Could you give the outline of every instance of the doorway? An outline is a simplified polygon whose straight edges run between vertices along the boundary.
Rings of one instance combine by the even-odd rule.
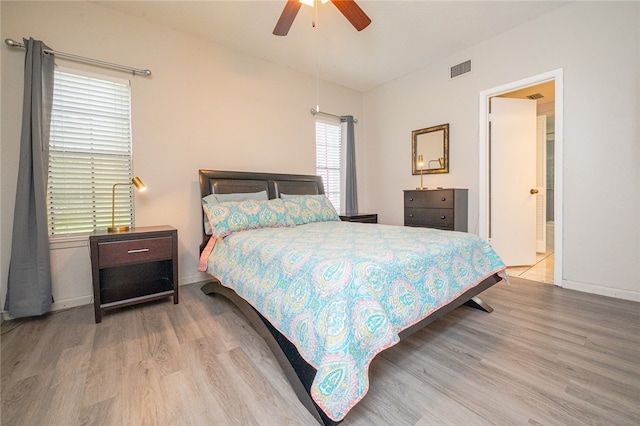
[[[492,178],[494,186],[498,187],[491,169],[491,149],[489,115],[491,98],[501,97],[520,99],[536,99],[537,115],[547,117],[538,121],[543,121],[547,128],[543,136],[545,153],[540,153],[540,142],[536,153],[545,157],[543,163],[547,170],[537,170],[537,174],[545,173],[542,181],[538,180],[536,186],[545,192],[546,205],[537,207],[538,224],[536,233],[539,238],[541,231],[546,231],[547,236],[546,243],[541,245],[539,240],[533,264],[509,268],[509,274],[537,281],[551,283],[560,286],[562,282],[562,132],[563,119],[562,80],[562,69],[554,71],[480,92],[480,143],[479,232],[480,236],[491,242],[492,230],[492,216],[494,221],[506,216],[493,214],[491,208],[498,208],[491,203]],[[509,209],[509,203],[500,203],[499,209]],[[540,222],[540,216],[546,219]],[[549,268],[554,271],[549,275]]]

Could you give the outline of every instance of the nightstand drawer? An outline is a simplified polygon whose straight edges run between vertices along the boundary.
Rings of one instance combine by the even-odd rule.
[[[415,208],[405,208],[405,218],[404,216],[405,225],[412,226],[420,226],[444,228],[449,229],[449,228],[453,229],[454,223],[454,213],[453,209],[437,209]]]
[[[407,208],[418,207],[441,208],[454,208],[454,192],[450,189],[444,189],[442,190],[407,191],[404,193],[404,206]]]
[[[148,238],[99,243],[98,247],[99,267],[107,267],[121,265],[163,260],[172,258],[172,237],[160,237],[156,238]]]

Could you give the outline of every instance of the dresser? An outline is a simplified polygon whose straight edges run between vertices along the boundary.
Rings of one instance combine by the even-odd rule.
[[[178,303],[178,269],[177,230],[168,226],[157,226],[155,227],[136,227],[127,232],[117,233],[109,233],[105,231],[95,232],[89,236],[93,282],[95,323],[101,322],[103,311],[120,307],[173,296],[174,305]]]
[[[468,189],[448,188],[443,189],[423,190],[404,190],[404,225],[408,226],[438,228],[437,229],[467,232],[468,226]]]

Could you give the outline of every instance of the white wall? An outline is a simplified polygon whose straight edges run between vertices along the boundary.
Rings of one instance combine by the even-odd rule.
[[[311,174],[315,173],[315,133],[314,120],[309,111],[316,101],[316,82],[314,77],[301,74],[252,57],[246,56],[143,20],[118,13],[95,4],[83,2],[13,2],[1,1],[1,39],[31,37],[42,40],[54,49],[79,55],[152,70],[152,78],[132,77],[132,104],[134,159],[134,173],[142,178],[149,188],[145,193],[136,194],[136,226],[167,224],[177,227],[179,235],[179,272],[181,285],[203,279],[203,274],[197,272],[198,250],[201,239],[201,216],[197,173],[199,168]],[[11,241],[22,102],[24,50],[10,49],[2,42],[1,195],[1,240],[0,303],[4,306]],[[86,241],[56,245],[52,249],[53,289],[58,308],[90,302],[91,284],[88,248]],[[328,83],[320,82],[324,110],[362,117],[362,95],[358,92]],[[127,74],[59,60],[62,65],[127,79]],[[357,150],[362,151],[360,131],[362,126],[356,125]],[[363,172],[365,167],[362,159],[358,165]]]
[[[410,131],[447,122],[451,124],[450,174],[425,176],[426,186],[464,187],[470,190],[469,231],[478,231],[478,94],[484,90],[562,67],[564,71],[565,130],[564,135],[564,287],[640,300],[640,146],[639,105],[640,7],[638,3],[574,3],[466,51],[459,52],[364,94],[321,81],[323,110],[357,116],[356,137],[361,211],[378,212],[381,223],[402,224],[402,190],[417,187],[420,178],[410,173]],[[308,111],[315,103],[315,78],[255,59],[96,5],[83,2],[0,2],[1,39],[33,36],[48,43],[54,49],[152,70],[152,78],[133,77],[134,171],[149,185],[149,192],[136,195],[136,225],[171,224],[179,230],[180,280],[183,285],[203,277],[196,271],[200,229],[197,172],[199,168],[299,173],[314,173],[314,121]],[[2,42],[0,53],[1,62],[0,300],[4,304],[11,240],[21,116],[23,51],[10,49]],[[73,243],[52,251],[54,293],[59,307],[89,302],[91,291],[87,243]],[[453,81],[447,80],[449,66],[472,58],[473,73]],[[61,61],[63,65],[123,77],[121,73]]]
[[[640,151],[639,109],[640,4],[636,2],[611,3],[576,2],[465,51],[456,53],[433,64],[368,92],[364,95],[366,152],[368,190],[363,195],[362,203],[368,210],[377,211],[382,223],[403,224],[402,189],[416,188],[420,178],[411,175],[410,162],[411,151],[410,144],[411,130],[450,122],[450,174],[426,176],[425,185],[469,188],[469,230],[478,232],[478,184],[479,92],[557,69],[564,68],[564,185],[563,286],[611,296],[640,300]],[[449,67],[468,59],[472,59],[473,73],[457,79],[448,80]]]

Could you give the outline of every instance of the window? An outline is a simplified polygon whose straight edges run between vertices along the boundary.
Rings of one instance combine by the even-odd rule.
[[[340,212],[341,188],[341,123],[316,120],[316,173],[322,177],[325,192],[328,197],[337,211]]]
[[[130,108],[130,86],[127,80],[110,80],[58,70],[54,74],[54,86],[49,151],[48,198],[48,218],[50,235],[85,233],[111,226],[112,188],[115,183],[130,182],[132,177],[132,146]],[[116,190],[115,207],[115,217],[118,225],[132,225],[133,219],[132,187],[119,185]]]

